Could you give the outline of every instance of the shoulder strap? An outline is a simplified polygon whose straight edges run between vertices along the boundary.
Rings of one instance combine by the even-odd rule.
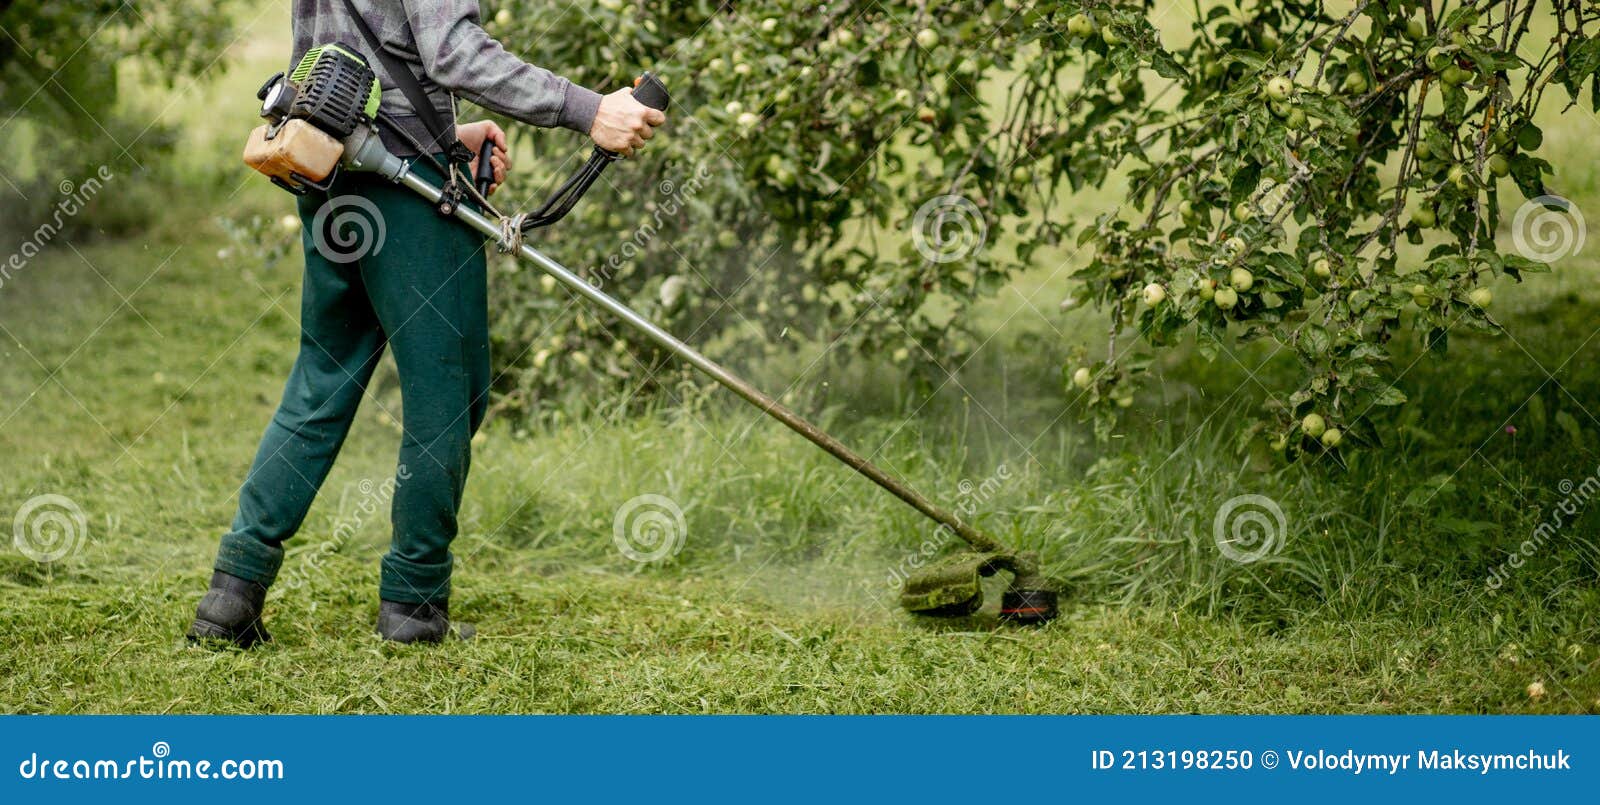
[[[369,47],[382,63],[387,73],[407,98],[424,126],[433,137],[433,144],[445,152],[453,161],[464,162],[470,161],[471,156],[455,136],[454,127],[447,125],[427,95],[411,66],[387,50],[350,0],[344,0],[344,4]]]

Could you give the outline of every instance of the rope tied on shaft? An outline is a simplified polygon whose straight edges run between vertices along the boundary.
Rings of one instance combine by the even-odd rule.
[[[523,233],[523,224],[527,217],[528,213],[519,213],[512,216],[503,216],[499,218],[501,232],[499,241],[497,245],[499,251],[503,254],[518,253],[522,247]]]

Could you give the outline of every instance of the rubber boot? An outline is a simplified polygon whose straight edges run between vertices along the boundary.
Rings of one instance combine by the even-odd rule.
[[[452,624],[449,618],[447,601],[417,604],[384,600],[380,602],[377,631],[382,640],[403,644],[420,643],[440,643],[451,636],[464,641],[471,639],[476,632],[471,624]]]
[[[199,603],[194,621],[185,636],[190,642],[215,645],[229,645],[246,649],[271,639],[262,622],[262,615],[267,589],[264,585],[237,577],[221,571],[214,571],[209,588]]]

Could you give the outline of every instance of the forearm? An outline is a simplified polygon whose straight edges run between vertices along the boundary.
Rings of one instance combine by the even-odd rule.
[[[545,69],[527,63],[512,54],[480,27],[477,0],[405,0],[405,9],[425,71],[432,81],[475,103],[525,123],[547,127],[559,126],[588,134],[600,102],[599,95]]]

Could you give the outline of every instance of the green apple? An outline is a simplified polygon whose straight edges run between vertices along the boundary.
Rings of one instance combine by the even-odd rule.
[[[1330,449],[1337,447],[1342,440],[1342,433],[1340,429],[1336,428],[1329,428],[1321,434],[1320,440],[1323,446]]]
[[[1232,216],[1236,222],[1243,223],[1251,220],[1255,217],[1255,212],[1253,206],[1247,202],[1242,201],[1235,205],[1232,211]]]
[[[1426,28],[1422,21],[1413,19],[1408,21],[1406,25],[1406,36],[1413,41],[1422,41],[1426,36]]]
[[[1116,398],[1115,402],[1118,407],[1126,409],[1132,406],[1134,399],[1132,395],[1128,394]]]
[[[672,275],[665,279],[659,289],[658,294],[660,303],[663,308],[670,311],[676,309],[684,299],[684,293],[687,282],[681,275]]]
[[[1109,24],[1101,28],[1100,35],[1103,42],[1108,46],[1115,46],[1121,44],[1123,40]]]
[[[1274,101],[1282,101],[1288,99],[1293,92],[1294,86],[1291,80],[1283,76],[1276,76],[1268,81],[1265,86],[1265,94]]]
[[[1493,295],[1490,289],[1486,288],[1476,288],[1469,293],[1469,299],[1474,306],[1480,309],[1485,309],[1491,305],[1493,300]]]
[[[1305,416],[1300,424],[1305,433],[1313,438],[1317,438],[1323,435],[1326,430],[1326,421],[1320,414],[1313,412]]]
[[[1451,168],[1447,175],[1447,179],[1459,189],[1464,192],[1470,192],[1473,188],[1472,178],[1468,172],[1464,167],[1458,165]]]
[[[1087,389],[1093,384],[1093,377],[1091,371],[1088,367],[1081,367],[1076,369],[1072,376],[1072,381],[1074,385],[1081,389]]]
[[[1212,301],[1217,290],[1217,284],[1215,280],[1207,278],[1200,281],[1197,289],[1197,293],[1200,298],[1205,301]]]
[[[1233,288],[1224,286],[1216,289],[1214,293],[1213,303],[1220,309],[1225,311],[1234,308],[1238,301],[1238,294]]]
[[[930,28],[924,28],[916,33],[915,40],[918,46],[924,49],[930,49],[934,47],[938,44],[940,38],[938,33]]]
[[[1434,227],[1436,223],[1436,214],[1430,207],[1417,207],[1411,214],[1410,219],[1413,224],[1422,229],[1428,229]]]
[[[1245,268],[1241,267],[1236,267],[1231,270],[1229,277],[1229,284],[1234,290],[1243,292],[1251,289],[1254,280],[1252,272]]]
[[[1067,29],[1072,36],[1079,37],[1086,37],[1090,35],[1094,32],[1094,25],[1091,19],[1086,15],[1081,13],[1072,16],[1067,22]]]
[[[1332,274],[1330,261],[1325,258],[1319,258],[1313,263],[1312,270],[1315,275],[1322,278],[1329,278]]]
[[[1467,70],[1456,65],[1449,65],[1441,71],[1441,80],[1446,84],[1452,86],[1459,86],[1466,83],[1472,79],[1473,74]]]
[[[1307,123],[1307,115],[1299,108],[1297,107],[1290,110],[1289,114],[1285,119],[1286,124],[1290,130],[1299,130],[1304,129]]]
[[[1346,77],[1341,88],[1344,93],[1354,95],[1366,92],[1368,88],[1368,82],[1365,75],[1358,71],[1351,71]]]
[[[1487,161],[1487,165],[1491,174],[1496,177],[1504,177],[1508,175],[1510,171],[1510,163],[1507,157],[1501,154],[1494,154]]]
[[[1153,307],[1164,301],[1166,297],[1166,291],[1164,287],[1157,283],[1149,283],[1143,290],[1143,299],[1146,305]]]

